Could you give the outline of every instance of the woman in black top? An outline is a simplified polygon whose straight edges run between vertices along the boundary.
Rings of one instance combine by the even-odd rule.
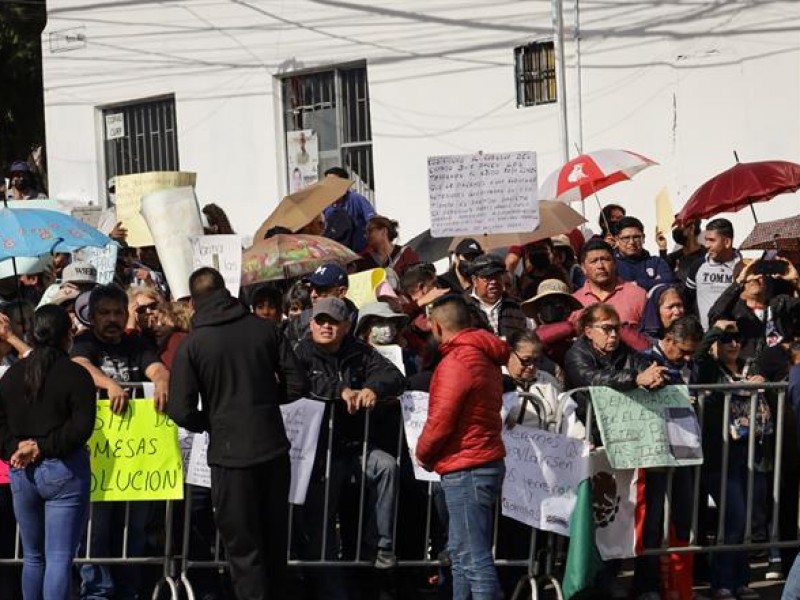
[[[24,555],[23,570],[23,595],[26,600],[68,600],[71,596],[71,568],[88,514],[90,490],[90,465],[86,444],[93,430],[96,406],[95,387],[87,371],[69,359],[68,352],[72,343],[71,320],[63,307],[46,304],[35,313],[33,331],[33,350],[30,355],[13,365],[0,382],[0,456],[11,464],[10,479],[15,513],[20,527]]]

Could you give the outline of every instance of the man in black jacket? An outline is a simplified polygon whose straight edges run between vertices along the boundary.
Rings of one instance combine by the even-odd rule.
[[[286,569],[290,472],[289,449],[279,405],[299,399],[307,393],[308,381],[288,343],[272,323],[252,315],[244,305],[230,295],[220,274],[212,268],[200,268],[190,276],[190,291],[195,310],[192,333],[178,348],[173,364],[167,413],[178,424],[194,432],[209,431],[208,463],[211,469],[212,497],[217,525],[227,553],[236,594],[239,600],[269,600],[285,598],[284,582]],[[202,396],[202,408],[197,405]]]
[[[326,464],[325,450],[330,447],[332,459],[329,484],[328,532],[326,536],[326,557],[335,555],[333,526],[338,508],[339,497],[345,481],[362,472],[361,460],[366,426],[365,409],[372,409],[378,403],[400,395],[404,391],[405,383],[402,372],[370,346],[349,334],[350,325],[347,307],[340,298],[323,298],[314,303],[310,335],[295,348],[299,359],[311,377],[311,398],[327,402],[325,422],[330,418],[330,410],[334,411],[334,430],[329,443],[327,431],[321,430],[314,470],[303,513],[307,520],[309,540],[308,555],[316,560],[322,555],[323,503],[326,482],[323,477]],[[375,567],[389,568],[395,565],[393,533],[397,470],[395,458],[385,452],[368,444],[365,470],[378,540]],[[332,585],[329,579],[324,583],[329,589]]]

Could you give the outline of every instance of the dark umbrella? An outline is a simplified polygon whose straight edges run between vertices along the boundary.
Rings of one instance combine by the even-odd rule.
[[[800,251],[800,216],[758,223],[739,247],[745,250],[773,250]]]
[[[684,224],[691,221],[707,218],[725,212],[735,212],[750,205],[755,219],[755,212],[752,208],[753,203],[767,201],[778,195],[800,189],[800,164],[784,161],[765,161],[763,162],[739,163],[707,181],[696,190],[676,218],[677,224]]]

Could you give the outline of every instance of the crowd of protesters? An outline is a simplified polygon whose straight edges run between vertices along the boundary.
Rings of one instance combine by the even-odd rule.
[[[90,538],[82,532],[89,509],[87,440],[92,432],[95,388],[122,414],[131,396],[130,383],[153,382],[156,408],[190,431],[210,431],[211,493],[193,487],[193,558],[209,558],[213,542],[212,510],[230,565],[234,592],[240,600],[285,597],[287,540],[295,558],[324,561],[369,556],[377,572],[388,572],[420,546],[443,567],[438,579],[443,598],[495,598],[510,594],[515,583],[497,572],[492,560],[493,513],[504,475],[500,412],[502,392],[516,390],[536,395],[541,411],[512,408],[505,426],[552,427],[558,413],[568,410],[564,433],[584,438],[588,395],[578,393],[564,406],[558,394],[578,387],[606,386],[622,391],[679,384],[800,381],[800,254],[776,251],[748,261],[737,251],[732,223],[722,217],[673,229],[677,250],[668,253],[665,233],[656,233],[657,254],[648,253],[643,223],[615,204],[601,210],[599,235],[587,236],[578,231],[499,251],[468,237],[457,244],[445,273],[399,242],[399,223],[375,212],[364,197],[351,191],[306,227],[350,246],[362,259],[349,265],[325,264],[301,279],[252,286],[232,298],[217,272],[204,268],[191,276],[191,298],[171,298],[154,248],[127,248],[121,224],[111,223],[107,231],[122,244],[114,284],[98,285],[94,266],[59,254],[47,270],[0,287],[7,299],[0,307],[0,354],[5,375],[0,382],[0,477],[0,559],[15,555],[15,513],[24,549],[24,571],[0,566],[0,598],[68,598],[74,548],[93,557],[119,556],[125,538],[128,556],[142,556],[162,541],[155,502],[94,503]],[[750,395],[732,397],[728,416],[720,393],[706,399],[700,488],[720,505],[720,481],[726,480],[725,544],[744,542],[749,437],[757,438],[752,539],[767,540],[774,458],[783,456],[779,538],[797,540],[798,445],[796,412],[800,389],[791,386],[782,446],[775,446],[776,398],[760,392],[755,423],[749,422]],[[288,445],[277,405],[303,397],[323,401],[334,430],[322,429],[306,502],[287,522]],[[408,453],[398,443],[400,396],[406,389],[430,392],[429,416],[417,450],[417,463],[443,476],[434,487],[432,537],[402,523],[424,517],[426,484],[415,481]],[[695,565],[695,584],[709,584],[712,599],[755,599],[747,551],[721,552]],[[141,566],[84,564],[78,569],[81,600],[144,598]],[[621,587],[615,562],[606,563],[601,597],[660,598],[659,559],[637,558],[631,590]],[[366,593],[353,571],[311,568],[299,583],[312,598],[356,598]],[[646,470],[643,548],[661,547],[668,476],[664,471]],[[671,484],[671,512],[676,538],[688,542],[695,471],[677,468]],[[378,288],[375,302],[357,307],[347,298],[350,278],[356,271],[385,268],[387,284]],[[502,517],[500,524],[524,559],[531,530]],[[768,577],[781,578],[794,564],[793,550],[771,551]],[[210,234],[233,232],[222,210],[212,204],[204,209]],[[226,597],[218,578],[201,578],[197,598]],[[699,543],[706,544],[714,527],[705,502],[699,512]],[[720,464],[723,418],[730,421],[728,472]],[[366,495],[363,535],[358,534],[358,490],[363,473]],[[387,360],[384,346],[399,346],[400,361]]]

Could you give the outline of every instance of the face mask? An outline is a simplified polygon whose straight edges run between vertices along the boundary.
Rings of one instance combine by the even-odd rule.
[[[565,321],[568,315],[568,310],[562,303],[545,303],[539,310],[539,319],[546,324]]]
[[[392,343],[396,335],[396,329],[394,325],[390,324],[383,325],[375,325],[370,328],[369,339],[372,344],[379,345],[387,345]]]
[[[13,187],[20,191],[24,189],[25,187],[25,179],[22,177],[14,177],[11,181]]]
[[[672,230],[672,237],[676,244],[683,246],[687,243],[687,237],[683,228],[677,228]]]

